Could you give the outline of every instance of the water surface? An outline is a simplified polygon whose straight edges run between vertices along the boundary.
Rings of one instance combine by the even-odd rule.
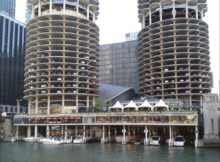
[[[110,144],[78,144],[56,145],[45,145],[37,143],[18,143],[2,142],[0,145],[0,162],[220,162],[220,148],[202,148],[184,147],[180,147],[156,146],[132,145]]]

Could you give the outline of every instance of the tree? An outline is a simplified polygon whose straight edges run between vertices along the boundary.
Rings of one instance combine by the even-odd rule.
[[[96,99],[96,103],[95,107],[96,111],[103,111],[105,106],[105,102],[104,98],[100,97],[97,97]]]

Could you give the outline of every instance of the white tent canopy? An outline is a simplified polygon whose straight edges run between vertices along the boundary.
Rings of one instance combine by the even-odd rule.
[[[122,104],[118,101],[115,103],[116,104],[111,107],[109,107],[109,111],[112,109],[121,109],[122,112],[124,108]]]
[[[126,109],[133,108],[136,110],[137,110],[137,106],[132,100],[128,103],[129,104],[125,106],[124,109],[125,109],[128,108]]]
[[[169,106],[165,104],[165,103],[161,98],[159,101],[154,107],[155,108],[163,107],[167,109],[167,112],[169,110]]]
[[[142,103],[143,104],[138,107],[139,108],[151,108],[149,109],[153,110],[153,106],[149,104],[150,103],[146,100]]]

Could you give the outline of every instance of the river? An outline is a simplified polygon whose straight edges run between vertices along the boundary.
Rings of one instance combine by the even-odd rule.
[[[220,148],[201,148],[185,147],[181,147],[155,146],[134,145],[128,144],[129,145],[113,144],[101,144],[97,143],[87,144],[77,144],[55,145],[45,145],[37,143],[33,143],[17,142],[13,143],[7,142],[0,142],[0,162],[220,162]]]

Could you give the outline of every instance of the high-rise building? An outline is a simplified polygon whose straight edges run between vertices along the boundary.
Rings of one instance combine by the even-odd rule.
[[[16,109],[16,104],[17,104],[16,100],[19,100],[23,98],[23,83],[24,69],[24,52],[25,30],[25,25],[22,23],[9,16],[4,14],[5,13],[0,13],[0,111],[7,112],[17,112]]]
[[[99,29],[95,23],[98,13],[99,0],[28,0],[28,6],[31,7],[31,20],[27,23],[26,41],[25,64],[25,98],[28,102],[28,112],[32,114],[51,114],[70,113],[84,111],[90,107],[95,105],[95,99],[97,95],[98,71]]]
[[[139,54],[139,78],[140,96],[153,96],[164,99],[176,99],[181,100],[188,104],[196,106],[201,106],[202,100],[202,95],[205,93],[210,93],[212,86],[212,75],[210,71],[209,41],[208,32],[208,25],[202,20],[207,10],[206,0],[199,0],[195,1],[187,0],[138,0],[139,16],[139,20],[142,24],[142,29],[139,35],[138,56]]]
[[[99,61],[99,66],[100,82],[110,84],[123,86],[132,87],[135,89],[136,93],[138,93],[138,70],[137,49],[137,34],[131,33],[127,33],[126,38],[128,41],[117,43],[110,44],[100,45],[99,57],[100,63]]]
[[[6,13],[10,16],[14,18],[15,18],[15,14],[16,0],[1,0],[0,3],[0,13],[2,11]]]

